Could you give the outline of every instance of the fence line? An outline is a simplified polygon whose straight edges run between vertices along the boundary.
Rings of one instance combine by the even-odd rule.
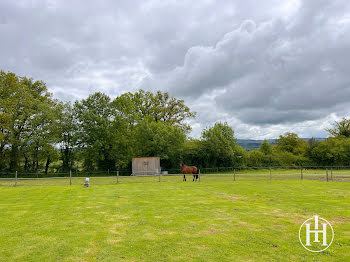
[[[199,169],[198,182],[217,181],[228,179],[232,181],[257,180],[282,180],[286,179],[301,180],[340,181],[345,181],[350,182],[350,166],[294,166],[271,166],[269,167],[249,167],[243,168],[227,167],[205,168]],[[72,185],[83,184],[84,178],[89,177],[92,179],[92,184],[116,184],[134,182],[161,182],[178,181],[177,176],[182,176],[179,169],[169,170],[177,172],[162,174],[162,173],[147,175],[138,175],[130,176],[131,172],[127,175],[127,171],[123,169],[124,176],[119,170],[113,171],[109,170],[104,172],[100,171],[81,172],[53,173],[46,174],[42,173],[6,172],[4,177],[4,172],[0,172],[0,186],[12,186],[37,184],[42,185],[58,184],[67,185]]]
[[[70,176],[71,172],[72,173],[72,177],[84,177],[87,175],[94,175],[103,174],[109,176],[117,176],[115,175],[118,171],[120,176],[127,176],[132,174],[131,170],[116,170],[112,171],[108,170],[106,171],[86,171],[72,172],[72,171],[66,172],[58,172],[50,173],[38,172],[36,173],[19,171],[9,172],[0,171],[0,179],[5,177],[1,175],[3,175],[12,177],[18,172],[18,174],[31,178],[48,177],[65,177],[65,175]],[[350,169],[350,166],[264,166],[260,167],[259,165],[255,167],[226,167],[204,168],[199,168],[203,171],[210,171],[223,172],[231,170],[234,171],[234,170],[238,171],[254,169],[258,170],[261,169],[287,169],[296,170],[300,169],[301,170],[314,169],[318,169],[323,170],[330,169],[330,173],[335,169]],[[178,174],[181,173],[181,169],[167,169],[164,171],[174,171],[174,174]],[[144,175],[145,176],[149,176],[154,174]],[[135,176],[141,176],[140,174]]]
[[[115,176],[116,172],[123,173],[129,175],[133,174],[131,170],[116,170],[112,171],[106,170],[108,171],[84,171],[74,172],[70,171],[68,172],[59,172],[49,173],[39,172],[33,173],[34,172],[15,171],[14,172],[6,171],[8,172],[0,171],[0,179],[2,175],[13,175],[17,172],[22,175],[26,175],[26,176],[34,178],[34,176],[45,176],[47,177],[51,175],[65,175],[69,176],[72,172],[72,176],[76,175],[76,177],[83,177],[87,174],[93,175],[94,174],[98,175],[99,174],[104,174],[110,176]],[[218,172],[232,170],[239,170],[262,169],[289,169],[293,170],[302,169],[320,169],[320,170],[324,169],[326,170],[327,168],[331,170],[336,169],[350,169],[350,166],[264,166],[260,167],[259,165],[255,167],[226,167],[204,168],[200,168],[201,170],[216,171]],[[181,169],[167,169],[163,171],[175,171],[175,173],[181,173]],[[139,176],[141,175],[136,175]]]

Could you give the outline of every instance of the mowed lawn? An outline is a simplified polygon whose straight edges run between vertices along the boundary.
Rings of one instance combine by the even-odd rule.
[[[203,179],[200,183],[181,182],[181,177],[171,177],[160,183],[156,181],[102,185],[93,185],[89,188],[84,188],[80,185],[18,186],[19,187],[0,186],[0,261],[350,261],[350,183],[344,182],[306,181],[291,180],[277,181],[235,181],[220,178],[208,180]],[[299,242],[298,235],[299,228],[303,221],[317,214],[328,220],[334,228],[335,236],[332,246],[322,253],[312,253],[304,249]]]

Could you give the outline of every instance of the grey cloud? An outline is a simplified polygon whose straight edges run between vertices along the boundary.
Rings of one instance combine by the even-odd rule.
[[[66,100],[72,100],[85,97],[94,91],[101,91],[113,96],[140,88],[151,90],[161,89],[183,98],[199,116],[193,123],[197,137],[200,130],[218,120],[227,121],[237,130],[239,136],[273,136],[297,124],[306,128],[297,130],[302,134],[324,134],[320,128],[322,121],[332,121],[347,114],[350,108],[350,81],[348,75],[350,47],[350,2],[343,0],[313,0],[219,1],[199,1],[195,3],[184,1],[119,1],[105,0],[96,2],[91,0],[77,1],[14,1],[6,0],[0,2],[0,53],[1,69],[11,71],[45,81],[56,97]]]
[[[265,108],[261,108],[257,110],[248,109],[244,109],[238,112],[236,116],[244,122],[248,123],[252,123],[260,125],[269,124],[287,124],[295,122],[301,122],[307,120],[312,120],[321,118],[323,116],[322,112],[316,111],[308,111],[298,110],[280,111],[272,109]]]
[[[214,46],[195,46],[190,48],[185,55],[183,64],[163,75],[161,80],[154,81],[153,85],[164,86],[173,93],[185,97],[198,97],[209,92],[214,89],[225,90],[215,97],[216,106],[223,108],[227,114],[233,115],[244,122],[252,124],[266,124],[287,123],[318,119],[326,116],[336,109],[336,105],[341,105],[350,108],[349,96],[350,98],[350,81],[347,70],[350,66],[348,55],[350,51],[350,22],[344,18],[350,9],[348,4],[343,1],[337,1],[333,2],[325,1],[318,2],[319,8],[315,6],[315,2],[305,1],[299,8],[299,12],[289,20],[278,18],[257,24],[252,20],[246,20],[237,28],[223,36]]]

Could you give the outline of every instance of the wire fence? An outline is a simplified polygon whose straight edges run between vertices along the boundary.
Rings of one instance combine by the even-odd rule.
[[[5,172],[0,172],[0,187],[48,185],[56,186],[63,185],[84,185],[88,177],[90,185],[113,185],[129,183],[171,182],[183,182],[183,176],[180,169],[170,169],[165,171],[146,175],[140,174],[132,175],[131,170],[127,170],[82,172],[46,173]],[[350,182],[350,166],[309,166],[297,167],[293,166],[275,167],[249,167],[241,168],[229,167],[207,168],[201,168],[196,182],[234,181],[285,180],[315,180],[329,182]],[[194,180],[192,174],[186,174],[186,178],[187,182]]]

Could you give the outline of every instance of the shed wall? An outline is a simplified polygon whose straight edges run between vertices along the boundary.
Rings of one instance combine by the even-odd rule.
[[[137,158],[133,158],[132,161],[132,171],[133,175],[148,175],[159,174],[161,170],[160,169],[160,158],[158,157],[139,157]]]

